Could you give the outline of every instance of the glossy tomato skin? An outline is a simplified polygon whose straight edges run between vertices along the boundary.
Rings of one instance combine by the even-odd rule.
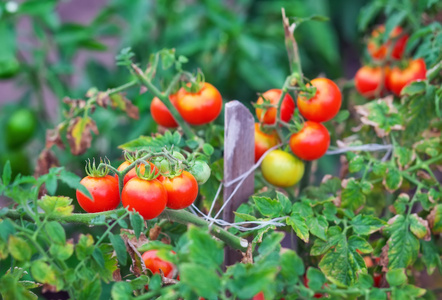
[[[147,269],[151,270],[153,274],[160,274],[160,269],[162,270],[165,277],[168,278],[172,278],[176,269],[175,265],[170,262],[166,261],[157,256],[158,250],[150,250],[143,253],[142,258],[144,262]],[[175,254],[174,250],[171,252]]]
[[[222,97],[218,90],[212,85],[206,82],[204,82],[200,91],[193,93],[186,91],[184,87],[179,90],[177,94],[177,110],[186,122],[193,125],[201,125],[209,123],[215,120],[221,112],[222,106]]]
[[[329,146],[330,142],[330,136],[328,131],[325,126],[320,123],[313,122],[307,121],[299,132],[295,133],[290,137],[289,144],[292,151],[296,156],[304,160],[310,161],[318,159],[323,156],[326,152]]]
[[[151,103],[150,108],[151,113],[153,118],[156,123],[164,127],[171,128],[175,128],[179,125],[178,124],[173,117],[171,113],[164,103],[157,97],[154,97]],[[176,107],[177,97],[175,94],[170,94],[169,98],[172,104]]]
[[[171,209],[181,209],[185,208],[189,206],[194,202],[197,197],[198,193],[198,184],[194,176],[187,171],[183,171],[181,175],[170,178],[164,176],[160,176],[160,180],[167,192],[167,207]]]
[[[381,36],[385,31],[385,25],[381,25],[373,30],[371,37],[367,45],[368,50],[370,54],[374,59],[381,60],[385,58],[387,54],[389,48],[391,44],[391,40],[387,40],[387,42],[382,44],[381,41]],[[398,39],[397,39],[393,47],[391,54],[391,58],[398,60],[402,58],[406,45],[409,36],[406,34],[402,34],[403,30],[401,27],[397,26],[391,31],[390,36],[391,39],[395,38],[400,35],[402,36]]]
[[[145,180],[135,177],[130,180],[127,183],[123,188],[122,193],[122,201],[123,207],[127,207],[127,209],[137,211],[145,220],[149,220],[155,218],[163,212],[166,207],[167,199],[167,192],[161,182],[156,179],[152,180]]]
[[[309,99],[302,93],[298,96],[297,103],[299,111],[307,120],[317,122],[325,122],[331,120],[338,113],[342,103],[342,97],[341,92],[336,84],[332,81],[326,78],[316,78],[311,81],[312,86],[316,87],[316,93],[313,97]]]
[[[395,94],[399,96],[401,91],[403,87],[412,82],[418,80],[422,80],[426,79],[426,65],[423,59],[419,58],[420,59],[412,60],[410,61],[408,67],[401,69],[397,67],[392,68],[387,77],[387,88]]]
[[[276,145],[280,142],[278,135],[276,131],[272,131],[272,132],[268,134],[261,131],[259,127],[259,123],[255,123],[255,164],[267,150]]]
[[[304,173],[304,163],[289,153],[278,149],[272,151],[266,155],[262,162],[261,167],[262,172],[263,176],[267,181],[273,185],[280,187],[289,187],[297,183],[302,177]]]
[[[389,68],[376,67],[364,66],[359,69],[355,75],[355,86],[357,91],[363,96],[367,98],[372,99],[377,96],[381,96],[385,93],[386,87],[386,79],[389,72]],[[377,95],[378,91],[380,93]]]
[[[259,293],[255,295],[252,299],[253,300],[265,300],[265,298],[263,292],[259,292]]]
[[[118,182],[113,176],[107,175],[103,177],[94,177],[88,176],[82,179],[80,183],[84,185],[88,190],[93,197],[93,201],[78,190],[76,190],[76,197],[79,204],[85,211],[89,213],[93,213],[111,210],[117,208],[120,202],[120,198],[119,191]]]
[[[136,168],[133,168],[125,175],[123,183],[125,185],[131,179],[135,177],[137,177],[136,170]],[[121,171],[128,167],[131,163],[129,161],[125,161],[116,169],[119,171]],[[155,171],[155,175],[158,174],[159,170],[157,166],[156,166],[152,163],[149,162],[151,169],[151,171],[153,167]],[[145,170],[145,166],[144,164],[140,164],[139,167],[141,174],[144,174]],[[115,177],[118,181],[118,177],[116,174]]]
[[[264,114],[264,109],[256,108],[256,113],[258,120],[265,124],[274,124],[276,120],[277,112],[277,106],[282,94],[282,90],[278,89],[271,89],[262,94],[262,97],[258,97],[257,104],[263,104],[265,99],[269,101],[275,107],[268,108]],[[295,104],[293,99],[287,92],[283,99],[281,106],[281,120],[285,122],[289,122],[293,114],[295,108]]]

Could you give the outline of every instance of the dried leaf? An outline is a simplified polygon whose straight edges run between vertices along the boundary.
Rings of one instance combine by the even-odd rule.
[[[59,162],[57,158],[53,152],[50,149],[46,148],[40,153],[35,170],[34,175],[35,177],[39,177],[43,175],[48,173],[50,168],[59,166]]]
[[[123,111],[126,112],[129,117],[138,120],[139,118],[139,110],[137,106],[133,105],[131,101],[126,98],[123,93],[118,93],[116,94],[110,95],[110,99],[111,105],[114,108],[118,108]]]
[[[243,257],[241,261],[241,263],[248,264],[253,264],[253,252],[252,243],[249,243],[249,244],[245,253],[242,253]]]
[[[110,102],[110,100],[109,95],[105,92],[99,92],[96,97],[96,103],[100,106],[106,108]]]
[[[157,240],[159,235],[161,232],[161,227],[156,224],[155,225],[155,226],[149,230],[149,239],[152,240]]]
[[[46,132],[46,143],[45,147],[48,149],[49,149],[54,145],[55,145],[61,149],[65,149],[65,147],[61,138],[60,133],[60,129],[58,128],[54,129],[48,129]]]
[[[67,136],[68,142],[71,148],[71,153],[75,155],[80,155],[86,152],[87,149],[91,147],[92,137],[91,131],[98,135],[98,130],[96,125],[94,121],[89,117],[85,118],[77,117],[71,120],[67,132]]]
[[[122,278],[121,273],[119,268],[114,271],[112,277],[113,275],[113,280],[116,281],[122,281]]]
[[[146,267],[140,253],[134,245],[129,239],[126,235],[122,235],[122,237],[126,245],[127,250],[131,258],[132,262],[130,269],[130,270],[134,275],[138,277],[143,274],[147,275]]]

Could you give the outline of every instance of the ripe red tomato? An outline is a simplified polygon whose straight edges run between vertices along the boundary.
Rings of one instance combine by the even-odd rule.
[[[255,295],[252,299],[253,300],[265,300],[265,298],[263,292],[259,292],[259,293]]]
[[[76,190],[76,197],[79,204],[85,211],[89,213],[93,213],[111,210],[115,209],[119,205],[120,201],[118,182],[115,178],[109,175],[102,177],[94,177],[88,176],[83,178],[80,182],[83,186],[84,185],[93,197],[93,200],[86,196],[78,190]]]
[[[179,90],[177,94],[177,98],[176,107],[180,114],[187,123],[194,125],[201,125],[209,123],[215,120],[221,112],[222,106],[222,97],[218,90],[212,85],[206,82],[202,84],[202,88],[197,92],[193,93],[186,91],[184,87]]]
[[[155,122],[162,126],[169,128],[174,128],[178,126],[178,124],[173,117],[171,113],[166,106],[159,98],[155,97],[154,97],[151,103],[150,108],[151,113],[153,118]],[[169,98],[172,104],[176,107],[177,97],[175,94],[170,94]]]
[[[278,135],[274,129],[270,134],[265,133],[259,129],[259,123],[255,123],[255,164],[259,159],[267,150],[276,145],[280,142]]]
[[[391,40],[402,34],[402,28],[398,26],[393,29],[390,34],[390,39],[386,43],[382,44],[382,35],[385,31],[385,25],[381,25],[373,30],[370,41],[368,42],[367,47],[370,54],[374,59],[382,60],[386,57],[389,47],[391,47]],[[402,58],[406,45],[408,38],[408,34],[403,34],[400,38],[396,40],[391,53],[391,58],[398,60]]]
[[[264,109],[256,108],[256,113],[258,120],[266,124],[274,124],[276,120],[277,112],[277,106],[282,94],[282,90],[278,89],[271,89],[262,94],[262,97],[258,97],[257,104],[263,104],[265,99],[269,101],[273,107],[267,109],[264,115]],[[281,106],[281,120],[285,122],[289,122],[293,114],[295,107],[294,101],[290,95],[286,93],[283,99]]]
[[[127,207],[127,209],[136,211],[146,220],[155,218],[163,212],[166,206],[167,200],[167,191],[159,180],[156,179],[152,180],[145,180],[135,177],[128,181],[127,184],[123,187],[122,194],[122,201],[123,207]]]
[[[300,112],[307,120],[317,122],[325,122],[330,120],[338,113],[342,103],[342,95],[337,85],[332,81],[326,78],[316,78],[311,81],[312,86],[316,87],[316,93],[312,98],[308,99],[306,93],[300,93],[297,100],[298,108]],[[307,86],[311,86],[308,83]]]
[[[147,269],[151,270],[153,274],[160,274],[160,269],[162,270],[165,277],[168,278],[172,278],[176,269],[175,265],[170,262],[166,261],[157,256],[158,250],[150,250],[148,251],[143,253],[142,258],[144,262]],[[172,253],[175,254],[174,250]]]
[[[186,171],[183,171],[181,175],[170,178],[164,176],[160,176],[160,180],[167,192],[167,207],[173,209],[181,209],[185,208],[189,206],[194,202],[197,197],[198,193],[198,184],[196,180],[193,175]]]
[[[289,144],[292,151],[295,155],[304,160],[308,160],[308,161],[317,159],[323,156],[327,150],[329,146],[330,142],[330,136],[328,131],[325,126],[319,123],[308,121],[304,123],[304,126],[299,132],[295,133],[290,137]]]
[[[377,96],[381,96],[385,93],[386,87],[386,79],[389,73],[389,69],[380,67],[362,66],[357,72],[354,79],[355,81],[355,86],[358,92],[363,96],[367,98],[374,98]]]
[[[408,84],[414,81],[426,79],[426,65],[423,59],[420,58],[415,60],[411,60],[408,65],[405,69],[401,69],[397,67],[392,68],[387,77],[387,88],[395,94],[399,96],[402,89],[404,87]]]
[[[124,185],[131,179],[135,177],[137,177],[136,170],[136,168],[133,168],[125,175],[124,180]],[[119,171],[121,171],[128,167],[131,163],[129,161],[125,161],[116,169]],[[155,175],[158,174],[159,170],[158,167],[153,164],[154,163],[149,162],[151,169],[151,171],[153,167],[155,171]],[[144,174],[145,170],[145,165],[141,163],[139,166],[139,167],[141,174]],[[116,174],[115,177],[118,181],[118,177]]]

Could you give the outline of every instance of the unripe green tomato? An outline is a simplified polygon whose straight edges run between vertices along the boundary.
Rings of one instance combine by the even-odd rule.
[[[27,108],[22,108],[13,112],[6,124],[6,140],[7,146],[11,149],[15,149],[20,147],[24,145],[34,134],[37,123],[36,117],[33,111]]]
[[[188,171],[194,176],[198,183],[200,185],[204,184],[209,178],[211,173],[211,169],[207,163],[203,161],[197,160],[190,168]]]
[[[177,151],[173,151],[172,156],[178,159],[179,160],[183,161],[187,160],[185,158],[181,153]]]
[[[268,153],[262,162],[261,167],[262,173],[264,177],[267,181],[273,185],[280,187],[289,187],[297,183],[302,177],[304,173],[304,163],[293,155],[284,151],[280,150],[274,150]]]
[[[18,60],[13,57],[12,58],[2,59],[0,61],[0,79],[8,79],[16,75],[20,70],[20,64]]]
[[[170,164],[168,160],[166,159],[164,159],[159,162],[159,169],[161,173],[168,173],[170,170]]]

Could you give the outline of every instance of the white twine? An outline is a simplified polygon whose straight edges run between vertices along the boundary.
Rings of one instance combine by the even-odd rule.
[[[225,227],[232,227],[242,231],[251,231],[261,229],[271,225],[279,227],[287,225],[280,222],[288,217],[280,217],[269,220],[261,221],[263,220],[249,221],[231,223],[218,218],[221,213],[239,189],[245,180],[254,170],[260,166],[263,160],[268,153],[282,146],[282,144],[279,144],[267,150],[257,162],[247,171],[231,181],[225,183],[221,182],[218,188],[217,192],[207,215],[202,212],[193,204],[189,208],[192,213],[196,215],[200,215],[209,222],[210,220],[209,229],[215,224]],[[368,152],[381,151],[388,151],[382,159],[383,162],[388,158],[393,150],[393,145],[371,144],[364,144],[366,145],[351,146],[334,150],[328,150],[325,155],[333,155],[345,153],[351,151],[364,151]],[[238,182],[238,184],[235,188],[232,193],[219,210],[214,217],[211,217],[216,202],[223,187],[228,187]],[[256,226],[246,227],[240,225],[258,225]]]

